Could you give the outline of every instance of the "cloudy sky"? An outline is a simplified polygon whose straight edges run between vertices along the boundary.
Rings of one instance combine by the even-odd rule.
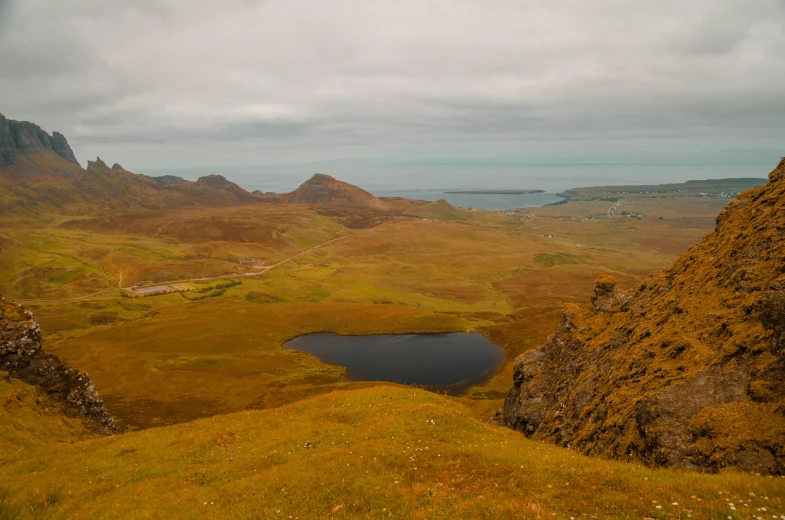
[[[221,0],[0,0],[0,112],[12,119],[29,120],[66,134],[81,162],[98,155],[137,171],[173,168],[212,168],[350,161],[372,170],[375,163],[410,170],[426,165],[482,164],[615,163],[712,164],[722,159],[742,165],[768,165],[785,152],[785,0],[538,0]]]

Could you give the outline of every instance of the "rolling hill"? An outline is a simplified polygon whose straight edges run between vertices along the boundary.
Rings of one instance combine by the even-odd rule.
[[[355,186],[338,180],[328,175],[322,174],[316,174],[294,191],[278,196],[283,202],[293,204],[306,204],[330,207],[355,208],[370,209],[377,211],[388,211],[388,204],[364,190]]]

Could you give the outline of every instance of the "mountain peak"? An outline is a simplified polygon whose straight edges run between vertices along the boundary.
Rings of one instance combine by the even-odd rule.
[[[105,173],[111,170],[106,163],[98,156],[95,161],[88,161],[87,171],[91,173]]]
[[[216,174],[210,174],[210,175],[199,177],[196,182],[200,184],[211,186],[225,186],[233,184],[224,177],[224,176]]]
[[[335,181],[337,180],[333,177],[329,175],[320,173],[316,173],[306,182],[313,181]]]
[[[370,193],[354,185],[338,180],[328,174],[316,173],[294,191],[281,196],[285,202],[311,204],[325,206],[348,207],[355,207],[373,209],[380,211],[387,211],[387,206],[383,201]]]
[[[52,151],[64,159],[75,164],[79,164],[64,135],[55,131],[51,136],[38,126],[30,122],[10,120],[0,113],[0,167],[11,166],[15,162],[18,155],[25,155],[47,150]]]

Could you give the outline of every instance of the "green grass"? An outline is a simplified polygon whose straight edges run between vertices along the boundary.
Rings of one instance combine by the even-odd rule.
[[[535,262],[546,267],[550,267],[561,264],[575,264],[580,263],[580,257],[570,253],[558,252],[560,253],[540,253],[535,256]]]
[[[649,469],[577,456],[568,450],[528,441],[515,432],[485,424],[511,385],[514,356],[543,342],[559,321],[564,302],[588,302],[596,275],[609,270],[627,288],[651,270],[665,265],[710,229],[721,204],[711,199],[641,201],[635,211],[665,216],[663,220],[603,219],[575,222],[558,216],[604,215],[606,202],[581,202],[537,210],[532,217],[454,210],[459,221],[435,222],[414,219],[351,231],[354,236],[315,250],[202,301],[188,301],[176,293],[147,298],[119,297],[119,272],[125,285],[142,280],[164,281],[241,272],[239,256],[263,257],[274,264],[308,247],[350,233],[335,220],[302,207],[205,208],[108,217],[70,229],[62,216],[33,226],[16,221],[2,230],[10,244],[0,257],[0,292],[11,298],[47,299],[79,296],[105,288],[106,294],[84,300],[31,303],[45,335],[45,347],[80,369],[88,371],[119,424],[130,432],[110,438],[95,438],[34,389],[0,378],[0,518],[130,518],[161,517],[204,518],[728,518],[730,501],[783,514],[783,481],[740,474],[706,475]],[[325,365],[312,356],[282,349],[280,344],[300,334],[326,330],[348,334],[477,330],[507,350],[507,361],[492,380],[456,399],[390,385],[346,382],[341,368]],[[183,283],[193,292],[226,283],[222,281]]]
[[[726,518],[731,512],[727,500],[743,511],[761,515],[756,508],[767,507],[766,517],[785,513],[785,480],[730,473],[717,475],[647,469],[636,465],[587,458],[562,448],[527,440],[516,432],[480,422],[458,400],[403,387],[386,385],[326,395],[279,408],[214,417],[190,423],[103,438],[72,439],[68,444],[29,443],[22,451],[5,453],[0,468],[1,508],[25,517],[64,518],[304,518],[589,518]],[[17,421],[24,426],[33,422],[30,418]]]
[[[127,427],[141,427],[178,422],[219,413],[275,406],[352,385],[335,377],[334,369],[311,357],[282,350],[281,343],[301,333],[326,330],[342,333],[381,333],[477,330],[507,350],[508,360],[489,383],[468,393],[468,404],[483,418],[492,413],[511,384],[512,359],[523,351],[541,344],[554,329],[565,301],[587,302],[598,273],[610,270],[622,286],[632,284],[651,269],[666,265],[677,252],[674,244],[697,240],[710,226],[713,207],[692,199],[689,204],[670,201],[657,205],[668,221],[568,221],[555,218],[563,214],[600,212],[605,203],[572,203],[554,208],[539,208],[534,218],[452,209],[467,219],[459,222],[408,220],[350,232],[333,220],[303,207],[261,205],[250,208],[205,208],[111,216],[83,222],[75,228],[61,217],[28,229],[16,224],[7,230],[15,245],[0,260],[0,290],[6,297],[44,300],[110,290],[96,299],[30,304],[45,333],[45,347],[91,374],[114,415]],[[137,281],[163,281],[246,272],[236,261],[241,256],[264,257],[270,265],[331,237],[355,235],[293,259],[259,277],[244,277],[240,286],[198,293],[227,280],[177,283],[192,291],[145,298],[121,298],[117,288],[121,271],[125,287]],[[57,266],[58,284],[46,282],[40,271],[25,274],[28,266]],[[66,272],[90,274],[68,283]],[[688,215],[690,224],[670,220],[674,215]],[[178,361],[203,356],[206,363]],[[703,217],[703,227],[691,224]],[[619,231],[622,224],[635,231]]]

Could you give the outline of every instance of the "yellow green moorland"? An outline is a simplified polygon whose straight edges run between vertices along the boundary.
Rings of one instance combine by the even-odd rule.
[[[11,220],[3,226],[0,264],[0,293],[34,311],[44,333],[44,347],[91,375],[107,406],[124,429],[169,424],[222,413],[272,407],[333,390],[353,387],[339,367],[322,364],[314,357],[281,348],[283,341],[304,333],[318,331],[357,334],[477,330],[507,350],[507,361],[488,384],[470,389],[465,400],[485,419],[497,408],[512,382],[512,359],[522,351],[539,346],[556,327],[565,301],[587,302],[598,273],[611,272],[622,285],[630,285],[653,269],[663,267],[713,227],[713,218],[725,201],[713,199],[641,200],[635,207],[645,218],[606,218],[607,202],[581,202],[530,211],[484,212],[461,210],[439,203],[416,207],[400,218],[362,229],[347,227],[341,214],[301,205],[259,204],[225,208],[197,208],[89,217],[50,216],[46,221]],[[189,293],[130,298],[121,288],[140,282],[159,283],[173,281]],[[266,271],[240,262],[249,258],[275,268]],[[235,275],[217,280],[182,280]]]
[[[718,475],[647,469],[636,465],[582,457],[566,449],[527,440],[519,433],[486,423],[511,385],[513,357],[542,343],[556,327],[565,301],[587,302],[598,273],[612,273],[622,286],[630,286],[653,269],[664,267],[711,229],[723,201],[714,199],[631,200],[643,219],[606,215],[609,202],[587,201],[527,211],[473,212],[434,204],[412,208],[402,217],[358,227],[339,212],[299,205],[258,204],[225,208],[197,208],[95,217],[6,218],[0,229],[0,293],[33,310],[44,331],[44,347],[91,376],[123,433],[107,438],[93,435],[35,388],[0,376],[0,518],[716,518],[785,515],[784,479],[729,472]],[[281,347],[286,340],[304,333],[327,330],[347,334],[476,330],[507,350],[507,361],[489,382],[455,398],[390,384],[346,381],[342,369]],[[141,298],[121,289],[136,283],[173,283],[190,291]]]
[[[714,475],[644,468],[638,465],[588,458],[552,445],[528,440],[513,430],[487,425],[459,400],[407,387],[387,385],[331,393],[276,408],[211,417],[176,425],[101,438],[84,430],[78,421],[64,418],[58,407],[37,389],[6,378],[0,379],[0,401],[6,413],[0,414],[0,518],[199,518],[214,519],[409,518],[417,519],[454,518],[636,518],[778,518],[785,514],[785,479],[736,473]]]

